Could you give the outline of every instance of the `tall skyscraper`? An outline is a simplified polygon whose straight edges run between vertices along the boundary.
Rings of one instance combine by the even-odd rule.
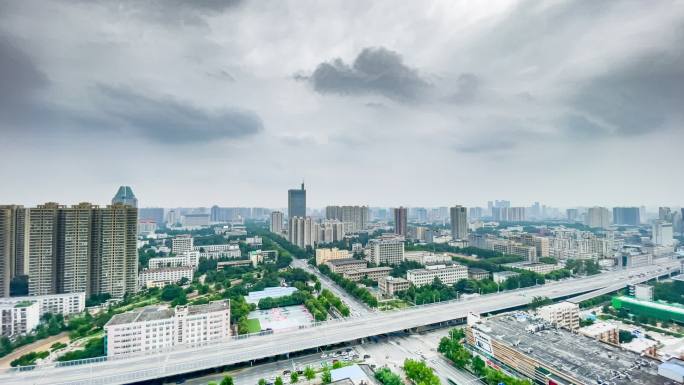
[[[595,228],[606,228],[610,227],[610,222],[611,216],[610,212],[607,208],[601,207],[592,207],[587,210],[585,220],[585,224],[590,227]]]
[[[451,230],[452,239],[457,240],[463,240],[467,239],[468,224],[467,217],[467,211],[466,207],[459,205],[450,208]]]
[[[120,186],[116,194],[111,200],[112,205],[119,203],[132,206],[132,207],[137,208],[138,202],[130,186]]]
[[[93,214],[96,207],[89,203],[82,203],[68,208],[61,208],[58,213],[57,256],[56,287],[58,293],[69,293],[86,292],[86,296],[90,296],[90,265],[92,257],[93,247],[91,240],[92,236]]]
[[[640,226],[640,212],[639,207],[613,207],[613,222],[615,225],[619,225]]]
[[[288,218],[298,217],[302,218],[306,217],[306,192],[305,187],[303,181],[300,189],[292,189],[288,190]]]
[[[401,235],[405,237],[407,236],[407,208],[401,207],[393,209],[394,217],[394,230],[395,234]]]
[[[282,234],[283,220],[283,213],[279,211],[273,211],[271,214],[270,231],[276,234]]]

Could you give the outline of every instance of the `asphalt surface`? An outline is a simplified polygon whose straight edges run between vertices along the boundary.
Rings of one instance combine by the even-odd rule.
[[[274,334],[232,339],[226,341],[212,342],[209,346],[193,347],[178,347],[168,352],[153,354],[129,356],[104,362],[58,368],[47,366],[24,372],[7,372],[0,374],[0,383],[4,385],[25,384],[114,384],[146,380],[238,363],[339,343],[466,317],[469,312],[479,314],[488,313],[528,304],[534,296],[545,296],[551,298],[559,298],[608,287],[619,289],[630,283],[642,282],[667,273],[666,268],[679,268],[679,261],[659,261],[659,265],[620,270],[580,279],[572,279],[524,289],[491,294],[460,301],[454,301],[416,307],[395,311],[370,313],[364,316],[331,321],[317,326]]]

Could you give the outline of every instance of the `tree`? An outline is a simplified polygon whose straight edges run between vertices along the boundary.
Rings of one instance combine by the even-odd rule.
[[[283,381],[281,377],[279,376],[278,376],[275,378],[274,385],[283,385]]]
[[[329,368],[327,367],[326,366],[323,370],[321,378],[323,384],[329,384],[331,381],[331,373]]]
[[[224,376],[220,383],[220,385],[234,385],[234,381],[232,377],[230,376]]]
[[[333,369],[338,369],[343,367],[343,363],[341,361],[337,361],[333,363]]]
[[[475,356],[472,360],[471,366],[473,370],[473,371],[477,376],[481,376],[484,374],[486,366],[485,362],[478,356]]]
[[[266,380],[262,378],[261,377],[258,381],[258,385],[266,385]]]
[[[304,370],[304,376],[305,376],[307,380],[311,380],[315,378],[316,374],[314,370],[311,366],[307,366]]]
[[[529,308],[534,310],[540,307],[548,305],[553,303],[553,301],[547,297],[537,296],[536,296],[532,298],[532,300],[529,305]]]
[[[293,371],[290,375],[290,383],[293,383],[291,384],[297,383],[299,378],[299,374],[295,371]]]

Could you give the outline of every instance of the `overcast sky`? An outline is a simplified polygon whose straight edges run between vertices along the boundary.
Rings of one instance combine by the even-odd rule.
[[[306,180],[309,207],[337,204],[440,206],[457,204],[486,205],[486,200],[507,199],[520,206],[535,201],[563,207],[578,205],[681,205],[684,193],[684,1],[442,1],[182,1],[0,1],[0,202],[30,205],[50,200],[68,204],[83,201],[106,203],[122,184],[131,185],[142,206],[287,206],[287,190]]]

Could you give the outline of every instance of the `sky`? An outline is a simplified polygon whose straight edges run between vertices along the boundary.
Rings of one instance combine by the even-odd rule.
[[[332,204],[407,205],[411,206],[486,205],[487,200],[506,199],[520,206],[536,201],[555,206],[683,205],[684,115],[684,2],[672,1],[330,1],[232,0],[68,1],[0,0],[0,202],[32,205],[46,201],[107,203],[120,185],[131,185],[142,206],[287,206],[287,191],[305,181],[310,208]]]

